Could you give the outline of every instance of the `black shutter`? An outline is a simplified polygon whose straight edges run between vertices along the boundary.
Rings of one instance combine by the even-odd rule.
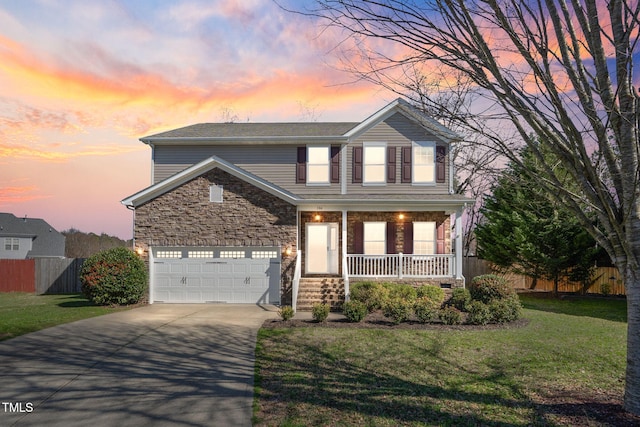
[[[307,154],[307,150],[305,146],[297,148],[297,154],[296,177],[296,183],[306,183],[306,170]]]
[[[330,164],[330,183],[340,183],[340,146],[331,146],[330,148],[331,154],[330,152],[331,157]]]
[[[387,222],[386,227],[386,254],[396,254],[396,223],[391,222]]]
[[[352,183],[363,183],[363,147],[353,147],[353,164]]]
[[[364,254],[364,222],[355,222],[354,225],[353,235],[354,249],[355,254]]]
[[[402,147],[401,157],[401,183],[411,183],[412,181],[411,159],[412,151],[412,147]]]
[[[446,175],[445,172],[446,146],[436,146],[436,183],[444,183]]]
[[[413,254],[413,222],[405,222],[404,225],[403,245],[403,249],[405,254]]]
[[[396,183],[396,147],[387,147],[387,183]]]

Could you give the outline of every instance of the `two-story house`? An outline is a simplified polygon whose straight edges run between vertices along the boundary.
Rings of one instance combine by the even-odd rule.
[[[197,124],[142,138],[152,149],[152,185],[121,202],[134,211],[134,246],[150,264],[150,302],[217,302],[291,304],[301,309],[305,286],[324,286],[341,296],[348,295],[350,282],[367,279],[437,284],[446,287],[463,287],[461,211],[469,199],[454,193],[451,147],[460,137],[399,98],[360,123],[211,123]]]
[[[25,217],[19,218],[10,213],[0,213],[0,259],[26,259],[48,257],[58,257],[63,258],[65,255],[65,236],[60,233],[42,219]]]

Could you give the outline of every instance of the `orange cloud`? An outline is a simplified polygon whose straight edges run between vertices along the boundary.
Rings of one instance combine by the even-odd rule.
[[[95,156],[112,156],[130,152],[139,151],[141,148],[134,148],[119,146],[97,147],[93,146],[87,147],[82,147],[82,150],[73,152],[52,151],[40,149],[39,148],[25,145],[0,143],[0,159],[4,158],[21,159],[29,159],[47,161],[55,161],[62,162],[73,158]],[[57,148],[55,144],[50,144],[50,148]]]
[[[14,186],[10,187],[0,187],[0,204],[9,204],[25,202],[40,199],[47,198],[47,196],[40,195],[35,193],[39,190],[36,186]]]

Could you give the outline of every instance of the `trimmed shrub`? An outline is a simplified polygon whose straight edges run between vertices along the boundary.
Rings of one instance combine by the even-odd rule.
[[[343,313],[349,322],[355,323],[363,321],[366,316],[368,312],[367,306],[363,303],[359,301],[350,300],[343,304]]]
[[[412,304],[417,298],[417,293],[416,288],[410,285],[402,284],[394,284],[390,283],[385,285],[389,290],[389,299],[402,299]]]
[[[494,300],[489,305],[489,309],[492,315],[492,320],[497,323],[505,323],[514,321],[520,318],[522,311],[522,306],[516,294],[514,297],[500,300]]]
[[[423,297],[427,297],[439,305],[440,305],[444,302],[445,296],[443,289],[438,286],[430,285],[426,285],[419,287],[416,291],[418,299]]]
[[[472,281],[469,290],[472,299],[488,304],[495,299],[503,299],[508,298],[516,294],[515,290],[511,287],[510,287],[505,278],[492,274],[486,274],[488,275],[476,276]]]
[[[98,253],[88,258],[84,263],[80,273],[81,287],[83,294],[94,303],[100,305],[121,305],[138,303],[142,298],[145,292],[147,284],[147,270],[145,264],[139,256],[131,250],[123,247],[116,247]]]
[[[278,312],[278,315],[283,319],[281,320],[287,321],[293,318],[295,314],[295,312],[291,306],[282,306]]]
[[[381,309],[387,300],[389,295],[389,291],[387,287],[377,282],[355,282],[350,287],[350,300],[364,303],[370,313],[371,312],[377,309]]]
[[[470,324],[479,325],[485,325],[489,323],[493,320],[492,310],[490,306],[480,301],[471,301],[467,306],[468,315],[466,322]]]
[[[416,299],[413,309],[414,309],[414,313],[419,322],[423,323],[427,323],[436,321],[439,317],[439,309],[441,305],[427,296],[423,296]]]
[[[320,322],[324,322],[327,318],[329,314],[330,310],[330,308],[329,304],[323,303],[317,303],[312,306],[312,316],[315,321]]]
[[[452,292],[452,296],[448,302],[449,305],[454,307],[461,311],[467,311],[467,306],[471,301],[471,294],[467,288],[455,288]]]
[[[440,318],[444,324],[449,325],[456,325],[462,323],[462,314],[459,310],[454,307],[449,307],[443,308],[445,309],[440,310]]]
[[[413,303],[401,298],[392,298],[394,299],[389,299],[383,308],[383,312],[384,316],[389,318],[396,324],[408,321],[411,316],[413,312]]]

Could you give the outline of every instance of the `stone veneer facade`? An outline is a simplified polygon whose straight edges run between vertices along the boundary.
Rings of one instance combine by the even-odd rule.
[[[136,247],[144,250],[144,257],[148,260],[148,247],[179,247],[183,246],[200,247],[223,246],[279,246],[282,252],[281,265],[282,269],[281,294],[283,304],[290,298],[290,290],[296,251],[296,207],[269,193],[243,181],[230,174],[219,169],[214,169],[136,208],[134,234]],[[223,203],[210,202],[210,188],[212,184],[223,185]],[[285,255],[286,249],[291,249],[291,255]]]

